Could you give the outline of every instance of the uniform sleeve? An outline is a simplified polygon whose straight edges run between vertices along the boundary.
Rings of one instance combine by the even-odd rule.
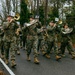
[[[41,33],[41,28],[37,28],[37,32],[38,34]]]
[[[3,25],[3,30],[9,29],[8,28],[9,23],[8,22],[4,22]]]
[[[46,28],[48,29],[46,30],[50,30],[49,24]]]
[[[42,25],[41,22],[37,22],[36,24],[37,28],[41,28]]]
[[[4,32],[1,28],[0,36],[3,36],[4,34]]]
[[[16,29],[20,27],[19,26],[15,21],[14,24],[15,22],[15,27]]]

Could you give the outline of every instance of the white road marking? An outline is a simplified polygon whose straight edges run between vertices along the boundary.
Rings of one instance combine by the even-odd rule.
[[[0,58],[0,62],[2,63],[9,73],[11,75],[15,75],[10,68],[6,65],[4,61]]]

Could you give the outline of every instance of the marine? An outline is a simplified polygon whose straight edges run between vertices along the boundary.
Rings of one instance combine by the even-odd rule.
[[[10,57],[10,61],[11,67],[15,67],[16,66],[15,57],[16,41],[16,31],[18,27],[18,26],[14,19],[10,14],[9,16],[7,16],[6,22],[3,23],[3,28],[4,34],[3,39],[4,43],[4,47],[5,51],[4,49],[5,53],[5,63],[8,64],[9,64],[9,55]]]

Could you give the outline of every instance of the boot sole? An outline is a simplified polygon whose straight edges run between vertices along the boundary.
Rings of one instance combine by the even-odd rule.
[[[36,64],[41,64],[39,62],[35,63],[37,62],[33,62]]]
[[[16,64],[10,67],[14,68],[16,65]]]
[[[57,59],[55,60],[58,61],[61,59],[61,58]]]

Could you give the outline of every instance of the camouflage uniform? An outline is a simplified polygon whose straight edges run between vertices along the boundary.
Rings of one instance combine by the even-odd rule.
[[[20,54],[20,39],[19,35],[16,35],[16,52],[19,56]]]
[[[61,28],[64,26],[61,24],[57,24],[56,28],[57,34],[58,43],[59,42],[61,42]]]
[[[37,59],[37,54],[38,56],[37,52],[38,40],[37,32],[37,28],[40,28],[40,24],[39,26],[38,22],[35,22],[37,23],[33,23],[30,27],[29,25],[26,29],[27,30],[27,34],[26,45],[27,57],[29,58],[30,53],[31,55],[31,50],[33,49],[34,58],[34,62],[37,63],[39,63]],[[30,21],[30,25],[31,23],[33,21]],[[28,59],[28,60],[29,60],[30,59]]]
[[[22,40],[23,46],[22,46],[25,51],[26,44],[27,32],[27,30],[25,26],[23,26],[22,29],[22,38],[21,36]]]
[[[13,67],[12,63],[14,63],[12,61],[15,61],[15,56],[16,42],[16,35],[15,37],[16,33],[15,34],[16,30],[18,27],[15,21],[14,21],[10,23],[8,21],[3,23],[4,37],[3,36],[4,43],[5,55],[5,59],[8,60],[9,59],[9,55],[11,56],[11,64]],[[10,51],[10,52],[9,53],[9,51]]]
[[[47,43],[47,33],[46,33],[47,31],[46,27],[42,27],[41,32],[41,40],[42,38],[40,48],[43,55],[45,55],[47,48],[48,48]]]
[[[16,32],[17,36],[16,34],[16,51],[17,55],[20,55],[20,53],[21,41],[20,34],[21,30],[20,25]]]
[[[3,38],[4,34],[2,26],[1,25],[0,32],[0,48],[1,58],[5,59],[4,58],[4,53],[3,44],[4,46]]]
[[[72,58],[75,58],[75,51],[74,53],[72,42],[70,36],[71,32],[70,34],[69,32],[65,34],[63,33],[64,31],[65,33],[68,28],[67,29],[63,28],[61,28],[61,34],[62,38],[61,43],[61,48],[60,46],[62,56],[64,56],[66,46],[67,48],[67,49],[72,56]]]
[[[19,31],[20,43],[20,48],[22,48],[22,42],[23,44],[22,39],[23,35],[22,30],[21,26],[20,28],[21,30]]]
[[[46,51],[46,55],[44,55],[48,58],[50,58],[49,53],[50,55],[50,51],[53,49],[51,48],[54,48],[54,52],[56,57],[56,61],[57,60],[61,58],[58,54],[58,50],[57,41],[56,30],[56,26],[54,25],[52,26],[48,25],[47,28],[47,33],[48,35],[46,40],[47,42],[47,46],[48,46]]]
[[[41,45],[41,43],[43,38],[42,37],[42,33],[41,35],[42,31],[41,33],[41,28],[37,28],[37,32],[38,38],[38,45],[37,49],[38,55],[40,51],[39,52]],[[39,23],[40,25],[42,24],[40,23]]]

